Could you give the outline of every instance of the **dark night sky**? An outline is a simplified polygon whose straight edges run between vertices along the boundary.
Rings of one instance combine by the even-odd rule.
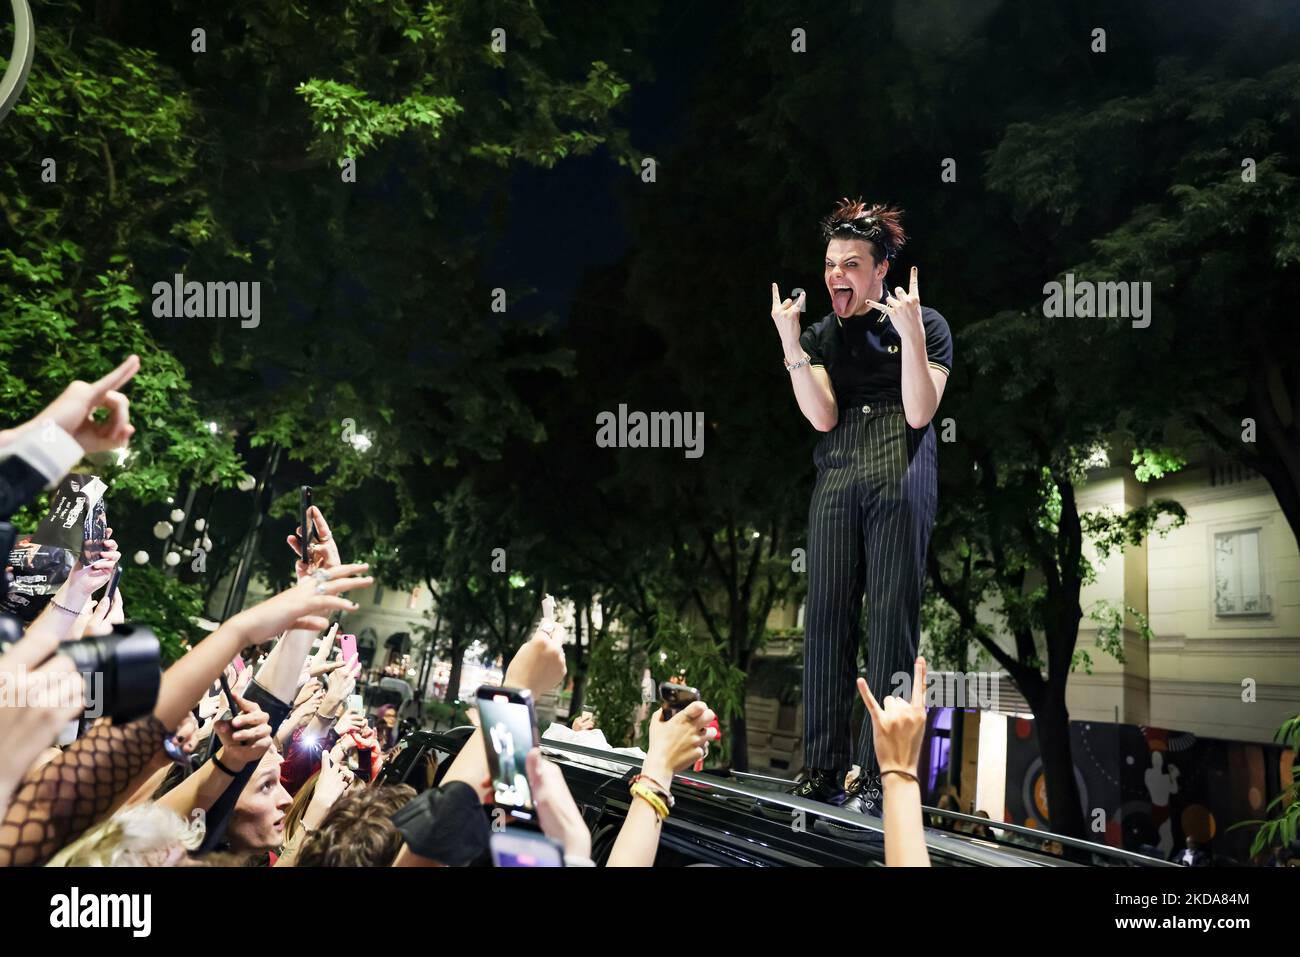
[[[509,185],[510,227],[485,257],[485,283],[499,286],[493,263],[508,262],[510,271],[508,286],[528,286],[538,290],[522,302],[511,302],[511,311],[528,322],[550,312],[562,323],[567,321],[575,293],[586,269],[610,264],[624,258],[633,239],[626,231],[623,213],[624,190],[634,173],[615,164],[603,147],[589,156],[564,160],[550,170],[522,166],[514,172]],[[656,73],[650,80],[633,80],[629,98],[617,115],[620,123],[630,131],[631,142],[638,151],[663,159],[686,133],[687,108],[692,88],[714,51],[717,31],[726,17],[711,15],[707,9],[684,4],[677,18],[659,27],[650,40],[649,58]]]

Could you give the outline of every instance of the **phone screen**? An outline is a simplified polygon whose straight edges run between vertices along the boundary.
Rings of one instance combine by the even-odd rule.
[[[493,832],[490,837],[490,846],[494,867],[564,867],[563,853],[559,844],[541,834],[516,828],[508,828],[503,831]]]
[[[526,756],[536,742],[536,728],[531,696],[527,691],[486,687],[479,690],[477,705],[491,773],[495,803],[502,806],[532,811],[533,803],[526,771]]]

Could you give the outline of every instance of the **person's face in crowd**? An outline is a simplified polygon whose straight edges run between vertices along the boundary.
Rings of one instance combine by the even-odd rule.
[[[270,849],[280,846],[284,839],[284,819],[293,799],[280,782],[281,755],[272,747],[263,757],[235,806],[228,831],[232,847],[242,850]]]

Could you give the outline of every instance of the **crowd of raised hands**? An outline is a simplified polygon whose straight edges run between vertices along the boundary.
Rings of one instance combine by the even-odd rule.
[[[123,553],[109,528],[96,561],[77,562],[44,610],[17,634],[9,617],[0,649],[0,865],[461,866],[488,862],[491,829],[502,822],[486,808],[493,795],[487,748],[477,734],[463,745],[435,787],[383,783],[381,771],[399,747],[392,706],[381,709],[373,725],[353,697],[362,669],[356,655],[344,661],[330,617],[359,607],[347,594],[372,585],[366,563],[345,563],[325,516],[314,506],[307,511],[314,541],[302,555],[299,528],[287,540],[295,558],[296,584],[225,621],[162,672],[150,713],[123,722],[92,714],[66,643],[111,633],[127,619],[121,590],[98,599]],[[133,356],[97,383],[75,383],[31,422],[0,433],[0,519],[42,487],[53,487],[84,453],[123,447],[133,432],[123,388],[140,366]],[[716,714],[698,700],[678,712],[651,711],[646,757],[630,785],[629,811],[604,864],[647,867],[655,862],[663,823],[672,813],[674,776],[701,762],[718,733]],[[886,855],[889,865],[927,865],[916,767],[925,727],[925,661],[918,658],[910,700],[888,696],[882,706],[860,678],[859,691],[871,717],[886,794]],[[523,762],[534,806],[534,823],[562,852],[566,866],[592,865],[592,837],[559,768],[534,747]],[[565,680],[565,630],[545,609],[537,629],[505,668],[504,685],[540,698]]]
[[[0,859],[0,865],[447,866],[485,862],[491,825],[488,753],[477,736],[462,747],[436,788],[383,784],[379,774],[396,746],[393,714],[379,713],[378,728],[349,703],[361,673],[361,663],[336,651],[331,616],[358,608],[346,595],[373,584],[365,563],[345,563],[323,513],[314,506],[307,512],[315,538],[305,556],[299,547],[301,528],[287,538],[295,556],[296,584],[225,621],[162,672],[152,711],[128,721],[90,717],[84,695],[53,695],[49,689],[83,685],[64,643],[108,634],[128,619],[120,588],[112,597],[94,597],[109,581],[123,553],[109,529],[97,561],[77,565],[39,616],[0,647]],[[50,489],[84,454],[123,447],[134,433],[123,388],[140,367],[134,355],[97,383],[76,382],[31,422],[0,433],[0,463],[15,464],[23,480]],[[672,716],[652,713],[648,755],[632,789],[632,808],[607,860],[609,866],[652,865],[663,820],[671,814],[673,775],[701,760],[716,732],[714,713],[700,701]],[[534,748],[525,759],[538,828],[561,847],[569,865],[590,864],[591,838],[559,769]],[[565,680],[564,628],[547,617],[506,667],[504,685],[542,696]],[[12,468],[0,482],[0,509],[6,518],[34,488],[22,489]]]

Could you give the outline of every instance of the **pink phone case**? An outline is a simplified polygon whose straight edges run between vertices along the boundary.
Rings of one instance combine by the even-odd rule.
[[[342,658],[345,663],[357,655],[356,639],[356,635],[345,634],[339,636]]]
[[[233,659],[233,663],[236,673],[239,674],[243,672],[246,666],[241,656],[237,656]]]

